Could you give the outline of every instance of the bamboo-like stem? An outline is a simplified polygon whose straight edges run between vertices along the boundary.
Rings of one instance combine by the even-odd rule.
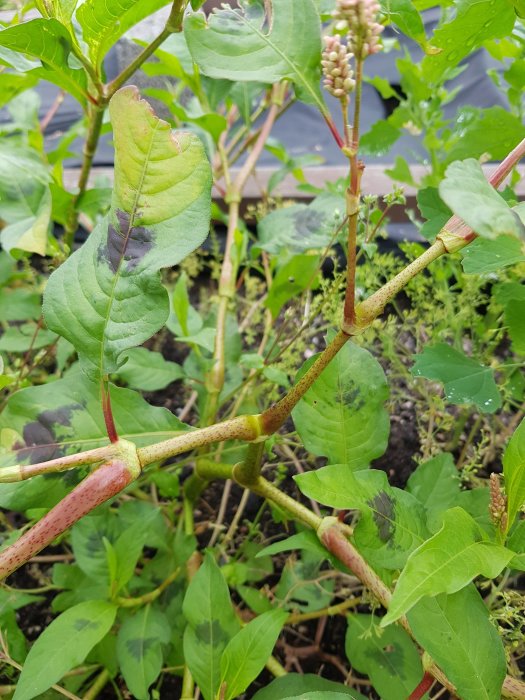
[[[194,688],[195,686],[194,681],[188,666],[185,664],[183,674],[182,689],[181,693],[180,700],[193,700],[194,696]]]
[[[270,656],[265,665],[268,671],[275,677],[281,677],[287,675],[287,672],[280,662],[273,656]]]
[[[162,442],[140,448],[137,451],[141,465],[145,466],[153,462],[163,460],[196,448],[215,443],[236,439],[246,441],[256,440],[262,433],[260,417],[256,415],[244,415],[206,427],[181,434]]]
[[[105,108],[105,105],[90,105],[88,109],[88,116],[89,124],[87,137],[83,149],[83,159],[76,193],[73,198],[70,211],[65,225],[64,234],[64,243],[71,251],[73,244],[75,235],[78,224],[79,211],[78,210],[79,203],[86,189],[94,157],[100,136]]]
[[[431,688],[435,681],[435,680],[429,671],[425,671],[424,675],[421,681],[418,685],[410,695],[408,700],[420,700]]]
[[[357,306],[356,311],[356,327],[360,330],[365,328],[376,318],[382,313],[387,303],[419,273],[424,269],[432,262],[447,252],[445,244],[438,238],[429,248],[393,278],[377,291]]]
[[[340,603],[329,606],[320,610],[306,613],[294,613],[290,614],[286,621],[286,625],[298,624],[302,622],[325,617],[331,617],[344,614],[349,610],[359,605],[363,602],[361,597],[357,597],[355,598],[350,598]]]
[[[284,423],[297,403],[304,395],[318,377],[348,340],[350,336],[346,331],[340,331],[303,376],[290,390],[282,399],[261,414],[261,423],[264,434],[270,435],[277,431]]]
[[[130,78],[171,34],[181,32],[184,13],[188,0],[174,0],[169,17],[164,28],[156,38],[142,50],[130,64],[124,68],[122,72],[112,81],[108,84],[106,92],[108,99]]]
[[[58,458],[44,462],[27,465],[20,464],[0,469],[0,483],[10,483],[25,480],[41,474],[60,472],[84,465],[95,464],[109,459],[117,453],[112,445],[106,446]]]
[[[261,467],[261,462],[264,452],[266,442],[262,441],[252,443],[248,445],[246,456],[244,460],[233,467],[233,477],[237,482],[246,486],[252,483],[256,483],[260,475]]]

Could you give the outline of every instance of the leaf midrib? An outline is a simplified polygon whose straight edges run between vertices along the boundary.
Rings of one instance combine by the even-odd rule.
[[[155,137],[159,124],[157,119],[151,131],[151,137],[148,146],[138,184],[136,189],[135,196],[131,210],[129,214],[129,225],[124,240],[124,244],[117,268],[114,274],[114,278],[109,297],[107,311],[102,331],[102,340],[100,345],[99,372],[102,377],[104,374],[104,353],[106,346],[106,330],[109,324],[111,311],[113,306],[114,299],[117,285],[120,279],[120,271],[130,235],[134,225],[134,220],[138,206],[138,202],[146,176]]]

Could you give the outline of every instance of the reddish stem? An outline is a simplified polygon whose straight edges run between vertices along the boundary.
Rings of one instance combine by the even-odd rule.
[[[118,436],[112,412],[109,384],[107,377],[102,379],[101,386],[101,391],[102,409],[108,437],[111,443],[116,443],[118,440]]]
[[[421,681],[418,685],[410,695],[408,700],[420,700],[424,696],[426,692],[430,690],[435,680],[430,672],[426,671]]]
[[[323,114],[324,119],[330,130],[339,148],[343,148],[345,144],[336,126],[331,118],[329,114]]]
[[[135,476],[123,460],[119,459],[113,459],[105,463],[90,474],[28,531],[24,534],[13,544],[0,553],[0,580],[4,579],[47,546],[58,536],[96,507],[116,495],[134,480]]]

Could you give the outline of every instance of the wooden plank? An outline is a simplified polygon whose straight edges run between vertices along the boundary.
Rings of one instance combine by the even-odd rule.
[[[382,196],[392,191],[395,182],[384,172],[393,165],[385,164],[366,165],[362,181],[362,192]],[[324,188],[327,182],[333,182],[347,174],[347,168],[343,166],[320,166],[304,169],[306,180],[313,185],[319,188]],[[260,167],[248,180],[244,193],[246,199],[260,199],[271,175],[276,171],[272,167]],[[303,200],[310,200],[312,195],[297,189],[297,181],[289,174],[275,190],[274,194],[282,197]],[[78,180],[80,168],[64,168],[64,184],[67,189],[73,190]],[[90,187],[96,177],[105,176],[112,182],[113,178],[113,167],[93,167],[90,178]],[[525,166],[519,166],[518,170],[522,179],[515,188],[518,196],[525,199]],[[410,170],[415,181],[419,181],[428,173],[428,169],[420,165],[411,165]],[[418,189],[409,185],[403,185],[405,195],[410,198],[414,197]],[[484,164],[483,170],[488,179],[498,164]],[[213,196],[217,199],[222,199],[220,192],[214,187]],[[231,168],[233,179],[238,169]]]

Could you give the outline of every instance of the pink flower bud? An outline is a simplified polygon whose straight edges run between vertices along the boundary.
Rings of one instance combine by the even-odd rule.
[[[321,63],[324,76],[324,86],[327,91],[335,97],[339,99],[343,99],[354,89],[355,83],[349,61],[352,55],[348,53],[347,47],[341,43],[337,36],[325,36],[324,39],[326,46],[323,52]]]
[[[381,48],[379,37],[384,28],[377,20],[377,15],[380,10],[380,6],[376,0],[337,0],[337,5],[334,14],[335,19],[342,23],[346,23],[348,30],[348,43],[352,51],[359,60],[363,60],[366,56],[377,53]]]

